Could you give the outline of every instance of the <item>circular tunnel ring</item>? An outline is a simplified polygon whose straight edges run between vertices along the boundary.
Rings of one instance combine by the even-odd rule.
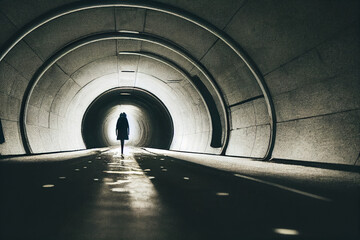
[[[276,116],[275,107],[268,87],[261,73],[256,65],[240,46],[228,35],[213,25],[206,21],[190,13],[177,8],[158,3],[150,2],[130,2],[108,1],[99,2],[71,4],[57,9],[36,19],[21,30],[19,34],[12,39],[7,47],[0,53],[0,60],[1,62],[11,49],[19,42],[30,33],[39,27],[53,20],[65,15],[80,11],[97,8],[116,7],[125,7],[146,9],[166,13],[183,19],[193,23],[211,33],[221,40],[233,50],[242,60],[251,72],[263,93],[267,107],[270,120],[270,138],[267,151],[263,159],[267,160],[271,159],[272,152],[274,147],[276,134]],[[228,143],[226,140],[224,149],[225,151]],[[229,129],[226,135],[229,135]]]
[[[104,103],[112,102],[110,106],[114,107],[114,102],[117,106],[120,103],[126,103],[129,98],[135,98],[136,102],[135,106],[140,106],[149,108],[151,106],[151,113],[158,112],[160,117],[155,120],[150,121],[147,129],[143,129],[143,133],[140,138],[141,146],[165,149],[169,149],[173,138],[174,129],[173,120],[169,111],[165,104],[154,94],[144,89],[136,87],[116,87],[107,90],[96,97],[87,108],[83,117],[81,126],[84,141],[87,148],[95,148],[108,146],[111,144],[105,140],[106,131],[103,130],[104,122],[100,113],[109,110],[109,106],[105,107]],[[94,118],[99,120],[99,116],[103,127],[97,126],[96,128],[96,122],[89,120],[91,115],[94,121]],[[154,138],[149,137],[149,132],[157,132],[158,136],[160,133],[161,137]],[[96,129],[102,133],[93,135],[95,131],[92,129]],[[165,127],[166,131],[160,130],[159,126],[160,126]],[[119,94],[123,96],[121,100],[118,97]],[[134,132],[134,130],[130,130],[130,132]],[[156,127],[156,124],[160,125]],[[151,118],[146,119],[151,120]]]
[[[29,83],[25,91],[21,106],[20,117],[20,129],[25,151],[28,153],[32,152],[27,135],[26,125],[27,109],[32,93],[37,83],[50,67],[54,65],[59,60],[71,52],[81,47],[95,42],[107,40],[121,39],[145,41],[159,45],[171,50],[183,57],[195,66],[204,75],[214,88],[214,90],[219,98],[225,117],[225,132],[229,133],[229,118],[225,103],[221,93],[216,87],[213,78],[204,67],[190,55],[172,43],[148,34],[123,33],[117,32],[111,32],[109,33],[105,33],[93,35],[83,38],[72,43],[59,50],[47,60],[44,63],[37,71]],[[229,134],[225,134],[225,139],[221,151],[224,153]],[[196,85],[193,83],[191,78],[186,74],[194,88],[198,91]],[[199,91],[199,94],[206,105],[205,99]]]

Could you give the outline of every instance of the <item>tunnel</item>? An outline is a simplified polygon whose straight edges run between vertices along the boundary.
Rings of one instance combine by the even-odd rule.
[[[159,99],[157,99],[149,93],[138,89],[130,88],[132,89],[112,89],[104,93],[91,103],[84,116],[82,122],[82,137],[87,148],[97,148],[120,145],[116,137],[114,127],[121,111],[124,111],[129,117],[129,124],[131,127],[131,138],[128,142],[128,145],[138,147],[147,147],[163,149],[169,149],[172,140],[173,132],[173,126],[171,117],[167,109]]]
[[[268,224],[284,221],[288,216],[273,218],[266,212],[276,213],[257,201],[267,198],[279,208],[284,204],[290,212],[303,207],[290,206],[286,196],[261,186],[262,197],[256,197],[256,190],[238,184],[224,176],[225,172],[245,181],[250,181],[326,202],[318,208],[318,221],[347,218],[347,223],[328,223],[336,233],[324,233],[327,223],[322,224],[317,231],[304,223],[304,230],[298,230],[304,239],[321,239],[321,236],[349,239],[359,236],[352,224],[359,224],[357,197],[360,181],[358,176],[360,164],[360,51],[359,2],[355,0],[308,1],[286,0],[153,0],[149,1],[125,0],[32,0],[0,0],[0,161],[1,191],[9,194],[0,205],[14,207],[23,204],[11,196],[13,184],[21,183],[18,170],[36,181],[51,172],[80,164],[76,172],[94,169],[84,163],[95,163],[101,174],[128,174],[112,166],[125,169],[136,176],[140,170],[152,181],[160,179],[162,183],[123,179],[133,189],[128,191],[118,187],[118,192],[125,191],[130,197],[117,202],[128,202],[134,216],[153,216],[152,208],[160,204],[165,221],[141,225],[136,217],[130,219],[136,238],[121,232],[123,239],[177,239],[170,232],[178,232],[181,240],[187,233],[190,239],[220,239],[224,232],[229,232],[224,239],[234,239],[238,223],[248,227],[243,233],[246,239],[273,239],[295,226],[277,228]],[[120,145],[116,135],[116,122],[122,112],[127,114],[130,132],[121,164],[116,152]],[[78,206],[85,206],[83,196],[103,196],[104,190],[88,185],[77,199]],[[251,221],[256,222],[257,216],[265,218],[257,232],[254,225],[237,220],[230,208],[239,214],[253,215]],[[243,187],[257,200],[216,200],[229,198]],[[197,171],[202,178],[186,189],[175,180],[180,173],[183,182],[197,178],[186,175]],[[6,221],[16,217],[1,218],[0,238],[13,239],[6,230]],[[42,198],[46,207],[55,199],[43,193],[41,188],[32,203]],[[92,173],[92,182],[101,182],[106,188],[108,178]],[[58,239],[81,239],[81,233],[75,237],[64,234],[72,231],[62,229]],[[161,162],[177,165],[175,173],[168,178],[158,177],[173,171]],[[212,236],[207,229],[216,229],[215,219],[227,219]],[[111,239],[116,225],[112,225],[109,235],[93,235],[98,239]],[[137,188],[144,190],[144,196],[155,201],[141,202],[142,196],[135,194]],[[32,239],[51,239],[52,229]],[[213,216],[205,210],[218,208],[230,214],[223,216],[220,210]],[[209,189],[215,199],[206,200],[204,189]],[[326,219],[327,207],[333,209],[334,216]],[[154,229],[154,235],[144,236],[145,229]],[[229,188],[228,192],[211,190],[218,187]],[[179,201],[183,199],[179,212],[173,208]],[[151,175],[155,165],[159,170],[159,176]],[[244,205],[254,206],[253,211],[241,209]],[[52,214],[39,205],[41,214]],[[179,231],[181,225],[187,226],[182,236]],[[199,219],[187,208],[199,212]],[[349,235],[344,234],[347,225],[351,230]],[[192,224],[201,231],[189,230]],[[347,199],[350,203],[346,209],[342,209]],[[214,182],[211,174],[222,179]],[[147,193],[144,186],[155,190]],[[58,184],[42,184],[52,188]],[[200,184],[203,190],[194,191]],[[54,225],[67,225],[56,221]],[[289,232],[296,237],[298,231]],[[122,179],[115,178],[113,185]],[[196,170],[200,165],[206,170]],[[65,195],[55,195],[61,200]],[[337,202],[329,207],[328,202]]]

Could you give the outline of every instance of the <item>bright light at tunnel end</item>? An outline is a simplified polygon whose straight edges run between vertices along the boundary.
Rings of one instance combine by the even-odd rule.
[[[135,116],[137,116],[136,112],[140,111],[138,107],[129,105],[118,105],[111,110],[106,117],[107,120],[104,122],[104,126],[106,137],[108,140],[110,145],[114,146],[119,145],[119,140],[116,139],[116,124],[119,116],[121,112],[125,112],[127,114],[127,118],[129,123],[130,132],[129,139],[126,144],[131,145],[129,146],[136,145],[136,144],[141,136],[138,130],[139,129],[138,122]]]

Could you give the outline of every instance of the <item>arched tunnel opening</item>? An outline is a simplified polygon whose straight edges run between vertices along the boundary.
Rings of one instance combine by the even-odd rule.
[[[84,115],[82,123],[82,134],[86,148],[98,148],[119,145],[115,132],[117,119],[120,113],[126,112],[130,128],[130,135],[126,145],[138,147],[148,147],[164,149],[169,149],[172,141],[174,129],[171,115],[165,105],[155,96],[149,92],[144,90],[133,88],[116,88],[105,92],[95,99],[89,106]]]
[[[314,1],[260,0],[251,1],[241,0],[83,0],[0,0],[0,239],[62,239],[129,239],[146,240],[173,239],[276,239],[280,238],[323,239],[359,239],[359,231],[360,141],[360,57],[360,2],[351,0]],[[129,140],[125,140],[125,152],[120,151],[120,141],[116,139],[116,122],[121,112],[126,112],[130,127]]]

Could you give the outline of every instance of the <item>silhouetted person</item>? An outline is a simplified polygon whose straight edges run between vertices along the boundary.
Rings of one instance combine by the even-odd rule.
[[[116,127],[117,140],[120,140],[121,144],[121,154],[123,154],[124,145],[124,141],[129,139],[129,126],[128,121],[126,117],[126,113],[124,112],[122,113],[121,113],[118,119]]]

